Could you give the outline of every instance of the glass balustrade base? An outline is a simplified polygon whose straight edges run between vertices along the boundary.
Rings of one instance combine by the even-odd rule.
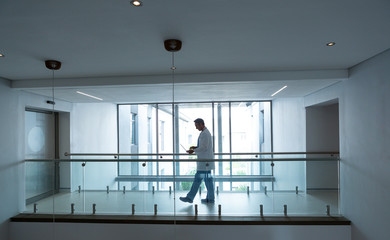
[[[178,197],[185,196],[187,192],[182,191],[178,191],[170,193],[166,191],[157,191],[153,193],[148,191],[128,191],[124,193],[121,191],[98,191],[72,192],[68,193],[62,192],[28,205],[26,206],[25,213],[34,213],[34,203],[38,214],[71,214],[71,204],[74,204],[74,215],[86,215],[93,214],[93,204],[95,204],[95,215],[128,215],[151,216],[195,216],[197,211],[197,216],[224,216],[241,217],[260,216],[260,204],[263,205],[263,216],[284,216],[284,205],[287,205],[287,216],[327,216],[327,206],[328,204],[331,216],[339,216],[338,199],[338,190],[317,190],[319,191],[299,192],[297,195],[295,191],[271,192],[249,192],[221,192],[216,195],[215,203],[211,204],[207,204],[201,203],[201,198],[206,198],[206,192],[202,192],[201,196],[197,195],[192,204],[181,202]]]
[[[352,223],[347,219],[341,216],[323,217],[305,217],[299,216],[291,217],[292,216],[285,217],[275,216],[259,217],[261,216],[254,217],[210,216],[144,216],[122,215],[88,215],[52,214],[35,214],[23,213],[11,218],[11,221],[16,222],[45,222],[50,223],[54,222],[59,223],[63,222],[68,223],[99,223],[122,224],[179,224],[202,225],[349,225]]]

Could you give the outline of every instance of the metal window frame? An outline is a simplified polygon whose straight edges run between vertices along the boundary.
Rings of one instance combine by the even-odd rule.
[[[232,127],[231,125],[232,103],[247,102],[256,102],[261,103],[268,102],[270,105],[270,141],[271,153],[273,150],[273,116],[272,112],[273,106],[273,100],[237,100],[233,101],[199,101],[193,102],[189,101],[179,102],[165,102],[143,103],[125,103],[117,104],[117,148],[119,154],[119,130],[119,105],[150,105],[155,107],[156,113],[156,149],[156,153],[159,154],[159,116],[158,112],[160,110],[159,105],[171,105],[172,107],[171,112],[173,120],[173,128],[178,127],[175,121],[174,115],[179,110],[174,108],[182,104],[204,104],[208,103],[211,104],[212,117],[213,137],[213,147],[215,152],[215,126],[214,122],[215,120],[215,116],[214,112],[215,110],[215,106],[224,103],[228,103],[229,109],[229,118],[228,122],[229,128],[229,153],[232,153]],[[229,177],[233,176],[232,173],[232,161],[230,161],[230,170]],[[173,136],[173,149],[175,152],[175,143],[177,137]],[[159,176],[159,164],[157,161],[156,167],[157,171],[156,175]],[[127,175],[120,175],[119,162],[118,165],[117,175],[118,177]],[[177,166],[174,166],[174,168],[180,169],[180,161],[176,162]],[[233,182],[230,180],[230,191],[232,191]],[[274,176],[273,167],[271,170],[271,176]],[[172,134],[179,134],[178,130]],[[272,182],[272,190],[274,184]],[[118,190],[119,188],[119,182],[118,184]]]

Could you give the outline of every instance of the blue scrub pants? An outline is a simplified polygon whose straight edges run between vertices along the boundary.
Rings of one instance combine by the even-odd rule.
[[[210,201],[214,201],[215,200],[214,189],[214,185],[213,178],[211,172],[212,171],[197,171],[195,175],[193,183],[191,188],[187,196],[189,198],[192,200],[194,199],[197,193],[199,188],[202,181],[203,180],[205,181],[205,185],[207,190],[207,194],[206,199]]]

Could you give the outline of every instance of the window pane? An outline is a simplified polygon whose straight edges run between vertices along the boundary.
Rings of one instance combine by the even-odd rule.
[[[206,126],[213,136],[215,158],[228,161],[216,162],[215,176],[233,176],[233,180],[228,182],[215,182],[220,191],[241,190],[245,187],[250,186],[251,190],[257,190],[263,188],[262,183],[254,182],[242,183],[234,181],[234,176],[247,175],[271,175],[270,163],[265,164],[257,161],[239,162],[230,161],[231,158],[241,158],[249,156],[218,155],[218,153],[271,152],[271,126],[270,122],[271,116],[271,102],[209,102],[207,103],[179,103],[175,105],[175,120],[172,114],[172,104],[131,104],[118,106],[119,148],[119,153],[178,153],[183,154],[191,146],[196,146],[199,133],[194,124],[196,118],[203,118]],[[185,155],[181,156],[175,155],[175,158],[189,159],[189,161],[177,162],[168,161],[174,157],[168,155],[161,158],[148,156],[139,156],[127,157],[127,159],[137,159],[141,162],[119,163],[119,175],[155,176],[162,175],[172,176],[174,168],[177,175],[194,175],[196,171],[196,156]],[[168,190],[172,183],[141,183],[126,182],[120,184],[133,189],[150,190],[153,185],[159,190]],[[142,162],[143,158],[156,158],[157,162]],[[186,189],[186,183],[178,183],[179,189]],[[173,129],[173,120],[175,124],[175,133]],[[257,157],[262,159],[262,154]]]
[[[135,104],[131,105],[118,105],[118,119],[119,153],[129,153],[133,154],[142,153],[151,153],[156,152],[156,147],[153,143],[152,138],[152,132],[155,128],[150,124],[156,117],[156,107],[152,104]],[[120,159],[139,159],[141,162],[119,162],[119,175],[154,175],[156,167],[156,162],[148,162],[142,165],[142,158],[151,158],[148,156],[144,156],[140,157],[136,156],[121,156]],[[142,190],[150,189],[149,183],[139,182],[141,183],[133,182],[125,182],[121,184],[121,187],[126,185],[126,188]]]
[[[158,104],[158,123],[159,121],[158,128],[158,153],[173,153],[173,137],[172,108],[172,104]],[[158,175],[173,175],[173,166],[172,162],[159,162],[157,165],[157,169]],[[160,189],[168,189],[168,183],[161,182],[159,188]],[[172,156],[164,156],[163,159],[172,159]]]
[[[201,117],[204,121],[206,126],[213,136],[212,113],[212,103],[182,103],[177,105],[176,109],[178,118],[177,121],[178,126],[177,128],[178,130],[177,134],[178,138],[176,139],[177,151],[179,153],[185,153],[192,146],[197,146],[198,137],[200,133],[195,127],[194,120]],[[196,162],[192,161],[187,162],[180,162],[180,166],[178,174],[183,175],[194,175],[196,171]],[[191,158],[195,159],[195,156],[190,156],[187,158]]]

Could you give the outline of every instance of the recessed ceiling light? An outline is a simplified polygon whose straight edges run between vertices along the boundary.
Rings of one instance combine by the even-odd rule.
[[[0,53],[0,57],[6,57],[4,55]]]
[[[142,6],[142,2],[137,0],[133,0],[135,1],[131,1],[131,3],[132,5],[137,7]]]
[[[85,92],[76,91],[77,93],[88,97],[96,99],[101,101],[104,100],[98,97],[95,97],[95,96],[84,93]]]
[[[333,42],[330,42],[325,45],[327,46],[333,46],[337,43]]]
[[[274,96],[286,88],[287,88],[287,86],[283,86],[283,87],[271,95],[273,97]]]

